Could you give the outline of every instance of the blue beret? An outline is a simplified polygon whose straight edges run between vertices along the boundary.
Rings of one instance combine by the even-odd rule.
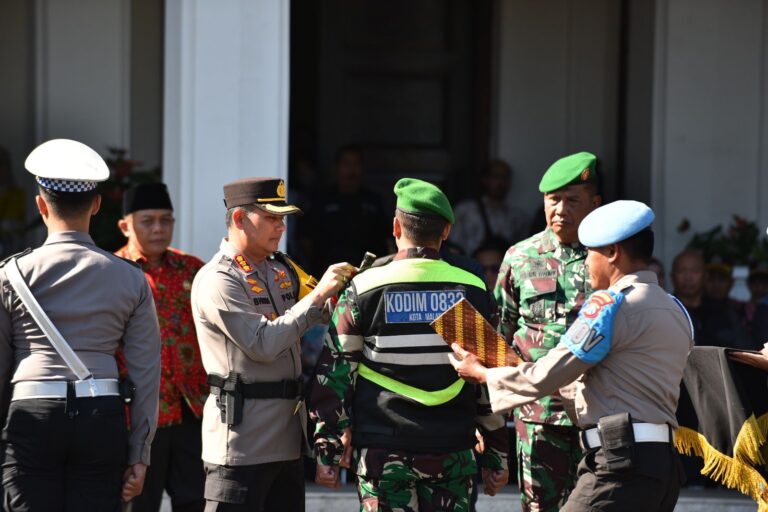
[[[578,230],[579,241],[586,247],[602,247],[625,240],[650,226],[656,216],[649,206],[641,202],[629,200],[619,200],[602,206],[594,210],[585,217],[581,223]]]

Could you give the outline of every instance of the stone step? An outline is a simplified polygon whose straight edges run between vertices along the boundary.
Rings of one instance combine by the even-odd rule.
[[[756,504],[748,498],[734,492],[721,490],[684,490],[678,502],[674,512],[755,512],[757,508]],[[325,491],[313,486],[308,486],[306,496],[306,512],[330,512],[353,511],[359,510],[358,500],[354,490],[345,488],[338,491]],[[516,512],[520,510],[519,494],[515,492],[504,492],[494,497],[480,496],[477,505],[477,512]]]

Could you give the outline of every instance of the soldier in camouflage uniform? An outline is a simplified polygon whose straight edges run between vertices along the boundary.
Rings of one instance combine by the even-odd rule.
[[[591,291],[585,264],[587,251],[578,241],[577,229],[582,219],[601,203],[595,168],[596,156],[582,152],[561,159],[551,166],[542,178],[539,189],[543,193],[547,227],[544,231],[514,245],[506,253],[494,293],[500,308],[500,332],[516,347],[525,361],[536,361],[557,345],[561,336],[576,318],[585,298]],[[575,482],[575,469],[581,455],[576,428],[567,414],[561,396],[549,396],[515,410],[517,438],[518,476],[523,512],[556,511],[564,503]]]
[[[396,184],[397,210],[393,228],[399,251],[390,263],[358,274],[340,297],[331,322],[310,404],[310,413],[316,422],[315,447],[318,458],[317,483],[329,487],[338,486],[338,469],[343,450],[342,431],[351,426],[354,465],[358,476],[361,511],[468,511],[477,465],[472,450],[476,426],[484,436],[485,450],[480,459],[486,493],[492,495],[507,482],[508,440],[503,417],[491,414],[486,387],[462,383],[448,361],[449,347],[430,327],[428,323],[461,298],[465,298],[489,319],[497,308],[481,279],[439,259],[438,248],[448,235],[454,217],[448,200],[435,186],[419,180],[403,179]]]

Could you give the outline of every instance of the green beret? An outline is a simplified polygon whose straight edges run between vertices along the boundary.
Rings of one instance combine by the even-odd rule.
[[[539,185],[540,192],[545,193],[549,193],[569,185],[587,183],[596,181],[596,156],[588,152],[580,152],[575,154],[564,157],[556,161],[544,174]]]
[[[396,207],[406,213],[426,215],[436,215],[442,217],[452,224],[456,221],[452,208],[448,199],[445,195],[439,188],[432,184],[418,179],[410,178],[402,178],[394,185],[394,191],[397,197],[397,202]]]

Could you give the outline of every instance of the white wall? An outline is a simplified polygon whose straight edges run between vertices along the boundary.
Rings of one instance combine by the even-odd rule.
[[[498,0],[498,73],[494,146],[491,153],[509,162],[514,170],[512,199],[528,212],[542,206],[538,184],[545,170],[557,159],[570,153],[583,150],[594,152],[601,159],[608,193],[615,188],[616,151],[619,3],[614,0]]]
[[[733,213],[758,221],[763,228],[768,222],[768,180],[765,155],[768,148],[766,124],[766,42],[768,3],[764,0],[657,0],[654,108],[653,203],[658,215],[657,230],[661,251],[667,262],[689,242],[693,232],[705,231],[718,224],[729,224]],[[678,233],[676,228],[683,218],[691,219],[691,231]]]
[[[204,259],[212,257],[225,233],[222,186],[229,181],[252,176],[287,176],[289,68],[289,2],[282,0],[245,0],[222,2],[210,0],[166,0],[165,98],[163,164],[165,180],[171,191],[177,218],[176,245]]]
[[[130,141],[130,0],[36,0],[35,5],[35,136],[37,143],[53,138],[71,138],[87,144],[101,154],[106,154],[109,146],[128,148]]]

